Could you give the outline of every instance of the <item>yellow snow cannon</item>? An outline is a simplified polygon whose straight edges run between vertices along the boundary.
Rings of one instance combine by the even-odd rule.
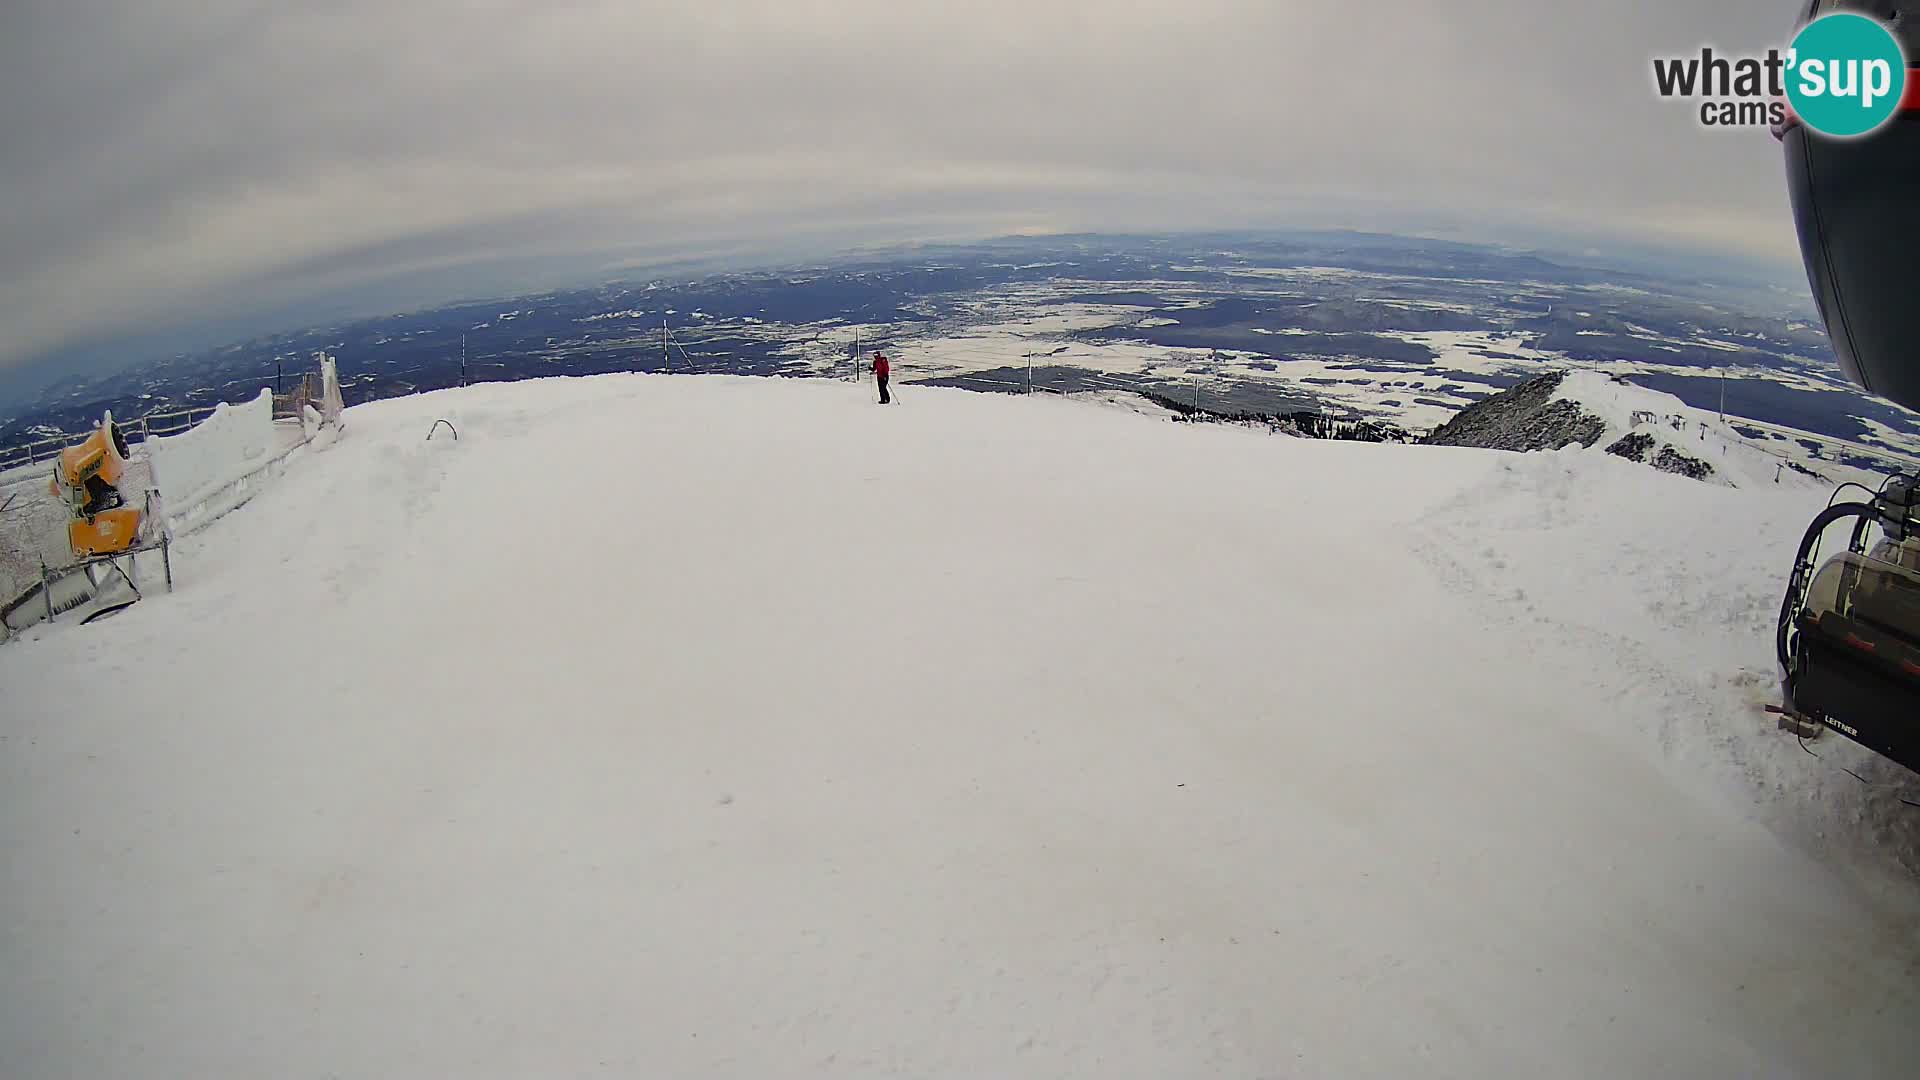
[[[75,555],[83,557],[118,554],[136,545],[143,517],[140,510],[123,506],[126,502],[118,486],[124,474],[129,450],[123,434],[109,414],[85,440],[62,451],[56,463],[49,490],[67,504],[71,517],[67,528],[70,546]]]

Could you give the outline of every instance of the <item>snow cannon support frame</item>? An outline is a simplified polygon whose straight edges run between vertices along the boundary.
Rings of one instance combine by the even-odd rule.
[[[1802,736],[1816,725],[1831,729],[1915,772],[1920,772],[1920,477],[1896,474],[1876,493],[1857,485],[1841,485],[1859,487],[1873,496],[1869,501],[1833,503],[1814,520],[1803,538],[1779,617],[1775,647],[1781,671],[1783,705],[1771,710],[1782,716],[1782,727]],[[1847,550],[1821,563],[1820,542],[1831,525],[1852,520]],[[1885,538],[1868,550],[1875,529]]]

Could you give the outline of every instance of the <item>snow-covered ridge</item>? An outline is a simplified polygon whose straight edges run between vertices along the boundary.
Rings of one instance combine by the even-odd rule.
[[[1835,465],[1818,474],[1739,430],[1740,422],[1687,406],[1678,397],[1636,385],[1620,376],[1579,369],[1542,374],[1467,408],[1423,439],[1426,444],[1476,447],[1517,451],[1553,450],[1576,445],[1721,486],[1830,486],[1838,480],[1854,478],[1854,470]]]

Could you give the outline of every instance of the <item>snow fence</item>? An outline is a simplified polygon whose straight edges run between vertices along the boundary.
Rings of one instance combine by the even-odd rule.
[[[149,438],[145,444],[153,469],[154,481],[169,509],[184,509],[201,502],[264,467],[282,450],[281,439],[276,435],[271,391],[264,389],[256,398],[242,405],[220,405],[209,418],[180,435]]]

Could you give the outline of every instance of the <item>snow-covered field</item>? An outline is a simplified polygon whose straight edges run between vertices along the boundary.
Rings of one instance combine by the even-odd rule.
[[[1829,360],[1795,355],[1782,367],[1713,369],[1674,356],[1687,347],[1726,352],[1741,344],[1712,336],[1667,337],[1639,324],[1629,324],[1635,343],[1611,358],[1571,361],[1565,354],[1531,346],[1539,333],[1509,325],[1525,311],[1551,310],[1567,289],[1547,282],[1511,286],[1478,305],[1409,297],[1406,278],[1327,267],[1239,267],[1228,270],[1234,300],[1258,303],[1324,297],[1331,286],[1351,291],[1351,303],[1486,315],[1485,303],[1507,306],[1483,328],[1463,330],[1379,330],[1379,338],[1421,346],[1433,356],[1431,363],[1358,356],[1292,354],[1287,337],[1336,330],[1249,326],[1247,331],[1270,346],[1255,350],[1154,345],[1148,329],[1180,324],[1186,310],[1204,311],[1224,297],[1217,283],[1147,278],[1124,283],[1138,305],[1110,295],[1091,303],[1086,297],[1097,285],[1074,277],[1002,284],[922,306],[919,320],[853,324],[836,320],[808,325],[798,339],[793,326],[763,325],[729,328],[734,336],[780,343],[783,355],[817,373],[846,372],[855,343],[886,348],[902,381],[970,376],[968,386],[1019,391],[1027,356],[1126,388],[1149,382],[1224,389],[1262,386],[1303,395],[1333,412],[1427,431],[1504,385],[1550,368],[1574,366],[1608,375],[1703,378],[1725,375],[1734,383],[1737,417],[1741,382],[1766,382],[1798,392],[1854,397]],[[1895,461],[1920,456],[1920,437],[1859,415],[1865,434],[1831,449]],[[1784,429],[1774,452],[1816,471],[1829,472],[1831,457],[1811,453]],[[1581,287],[1576,295],[1638,294],[1642,290],[1598,284]],[[1457,278],[1461,287],[1493,284]],[[1085,331],[1108,331],[1090,339]]]
[[[1911,1076],[1920,1046],[1920,810],[1920,784],[1842,741],[1799,746],[1768,723],[1771,609],[1817,492],[1703,485],[1590,451],[1541,454],[1300,441],[1071,401],[907,387],[891,410],[831,381],[612,376],[473,387],[353,408],[346,438],[299,461],[273,488],[178,547],[179,588],[100,625],[40,627],[0,650],[0,1057],[7,1077],[704,1075],[1189,1076]],[[440,416],[461,436],[424,439]]]

